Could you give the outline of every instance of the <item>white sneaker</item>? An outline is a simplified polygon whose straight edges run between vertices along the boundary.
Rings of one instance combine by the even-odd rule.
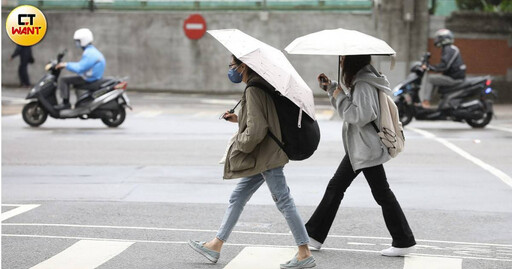
[[[381,253],[383,256],[396,257],[400,256],[404,256],[410,253],[415,250],[415,247],[413,245],[412,247],[404,248],[400,248],[392,247],[382,250]]]
[[[313,250],[317,250],[317,251],[321,249],[322,245],[323,244],[314,239],[310,237],[309,236],[310,242],[308,244]]]

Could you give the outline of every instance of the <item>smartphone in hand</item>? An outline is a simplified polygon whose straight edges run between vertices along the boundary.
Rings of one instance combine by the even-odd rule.
[[[328,82],[326,78],[324,77],[320,77],[320,80],[322,84],[322,89],[325,91],[327,91],[327,87],[329,86],[323,84],[323,83],[327,83]]]

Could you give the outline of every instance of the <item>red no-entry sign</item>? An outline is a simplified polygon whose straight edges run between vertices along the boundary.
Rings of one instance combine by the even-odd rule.
[[[183,28],[185,33],[188,38],[195,40],[199,39],[203,36],[206,31],[206,22],[203,17],[199,14],[191,14],[184,22]]]

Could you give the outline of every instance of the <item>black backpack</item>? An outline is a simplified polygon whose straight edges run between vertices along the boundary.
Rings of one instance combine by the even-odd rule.
[[[246,88],[253,86],[261,89],[271,96],[274,102],[278,116],[283,141],[281,142],[269,129],[268,134],[284,151],[287,155],[289,159],[297,161],[306,159],[313,155],[318,146],[320,139],[320,131],[317,121],[313,120],[308,114],[300,110],[293,102],[276,90],[269,84],[253,83],[249,83]]]

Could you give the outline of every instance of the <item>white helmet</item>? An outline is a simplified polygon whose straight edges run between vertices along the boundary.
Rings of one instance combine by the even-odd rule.
[[[454,43],[454,36],[452,32],[450,30],[446,29],[439,29],[441,30],[436,31],[435,35],[434,44],[435,46],[439,47],[447,45],[450,45]]]
[[[85,47],[91,43],[92,43],[93,39],[93,35],[91,31],[87,28],[82,28],[77,30],[76,30],[74,34],[74,38],[75,42],[80,43],[78,44],[82,47]]]

